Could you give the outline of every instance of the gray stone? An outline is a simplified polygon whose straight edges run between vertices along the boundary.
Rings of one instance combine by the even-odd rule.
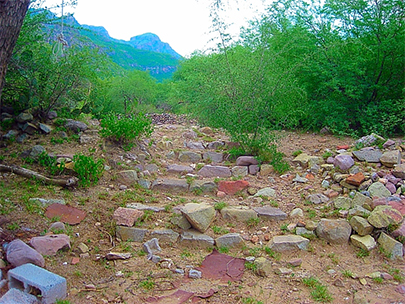
[[[352,200],[353,206],[359,206],[363,207],[366,206],[370,206],[372,202],[372,199],[369,197],[359,192],[356,192],[353,198],[353,202]]]
[[[259,207],[253,208],[256,213],[257,211],[258,216],[265,219],[270,220],[277,221],[284,220],[287,218],[287,214],[281,210],[281,209],[268,206],[262,206],[264,207]]]
[[[281,252],[293,250],[307,250],[307,247],[309,243],[309,239],[296,235],[285,235],[281,236],[275,236],[269,243],[269,248],[277,252]]]
[[[356,216],[367,217],[372,213],[369,210],[357,205],[356,204],[353,208],[349,209],[349,211],[348,215],[351,216]]]
[[[85,144],[96,143],[99,139],[99,137],[97,136],[86,134],[82,133],[84,134],[81,134],[79,140],[80,144]]]
[[[193,163],[197,163],[201,161],[202,158],[200,154],[194,152],[186,151],[182,151],[180,152],[179,153],[178,160],[181,162]]]
[[[304,183],[308,182],[308,179],[303,177],[301,177],[297,172],[296,177],[291,181],[299,183]]]
[[[260,196],[269,198],[272,197],[272,198],[276,197],[276,191],[273,189],[269,187],[265,188],[263,188],[259,190],[258,191],[254,196],[256,197]]]
[[[395,177],[400,178],[404,180],[405,180],[405,163],[402,164],[396,165],[395,165],[393,170],[392,173]]]
[[[309,160],[314,156],[311,156],[305,153],[302,153],[295,157],[293,161],[294,163],[298,163],[301,167],[306,168],[308,167],[308,164]]]
[[[207,146],[208,149],[216,150],[220,148],[225,146],[225,143],[221,141],[222,142],[216,141],[212,142],[210,142]]]
[[[349,222],[354,231],[355,231],[361,236],[363,236],[371,234],[373,230],[373,226],[369,224],[369,223],[365,218],[358,216],[353,216],[350,220]]]
[[[185,132],[182,134],[182,138],[183,137],[187,139],[193,139],[197,138],[197,134],[196,132],[192,130],[189,130]]]
[[[337,197],[333,202],[336,209],[346,209],[346,210],[350,209],[353,205],[352,199],[348,197]]]
[[[171,218],[171,223],[178,226],[180,228],[184,230],[190,229],[191,227],[191,225],[185,216],[186,215],[180,214],[175,214],[175,212]]]
[[[403,247],[402,243],[399,242],[389,236],[383,232],[381,232],[379,239],[378,237],[378,242],[383,250],[383,251],[389,258],[394,259],[398,258],[401,259],[403,258]]]
[[[358,151],[354,151],[352,152],[353,154],[358,160],[363,161],[370,163],[377,163],[379,162],[382,155],[382,152],[379,150],[362,150]]]
[[[179,244],[183,246],[188,246],[193,248],[197,247],[200,248],[204,248],[213,247],[214,245],[214,239],[207,235],[201,233],[195,230],[190,229],[190,230],[185,231],[180,235],[180,239]]]
[[[185,145],[185,147],[190,149],[197,150],[203,150],[205,149],[204,145],[200,142],[186,142]]]
[[[138,175],[136,170],[125,170],[117,173],[117,181],[122,184],[124,184],[128,186],[135,184],[139,180]]]
[[[349,223],[345,220],[321,219],[316,229],[316,233],[319,238],[325,239],[328,243],[337,244],[342,244],[347,243],[351,234],[352,229]]]
[[[304,227],[296,227],[295,234],[296,232],[296,236],[297,235],[303,236],[310,235],[316,236],[314,231],[313,230],[309,230]]]
[[[306,197],[306,201],[307,200],[314,204],[318,204],[325,203],[329,201],[329,198],[323,194],[319,193],[315,194],[309,195]]]
[[[401,213],[395,209],[388,205],[378,205],[373,210],[368,218],[368,222],[373,226],[376,228],[384,228],[389,226],[390,225],[396,225],[400,224],[403,220],[403,217]]]
[[[251,156],[241,156],[236,159],[236,165],[238,166],[242,166],[257,165],[258,163],[257,159],[255,157]]]
[[[362,236],[358,235],[352,235],[350,238],[351,241],[354,246],[360,248],[364,250],[370,251],[376,247],[376,243],[373,237],[369,235]]]
[[[387,167],[391,168],[395,166],[396,165],[400,164],[401,160],[401,152],[398,150],[391,150],[393,151],[388,151],[384,152],[380,159],[380,162]]]
[[[299,217],[303,217],[304,215],[303,210],[300,208],[296,208],[292,210],[289,215],[292,218]]]
[[[151,232],[151,236],[152,236],[158,239],[160,243],[172,244],[176,243],[179,237],[179,233],[176,232],[170,229],[159,229]]]
[[[139,203],[130,203],[126,205],[126,208],[136,209],[141,211],[148,210],[155,212],[165,211],[163,207],[159,207],[147,205]]]
[[[29,122],[33,120],[33,115],[30,113],[23,112],[21,113],[16,117],[16,121],[20,123],[24,123]]]
[[[19,131],[15,130],[9,130],[3,137],[3,139],[7,140],[16,139],[17,135],[18,137]]]
[[[378,140],[383,141],[385,141],[386,140],[382,137],[374,133],[371,134],[366,136],[365,136],[361,138],[356,141],[355,141],[354,145],[362,145],[366,147],[370,146]]]
[[[29,156],[34,159],[37,159],[39,155],[45,152],[46,154],[46,151],[44,147],[40,145],[35,145],[31,150]]]
[[[143,249],[147,254],[148,259],[150,260],[156,253],[161,252],[161,247],[159,246],[159,242],[157,238],[152,238],[152,239],[148,241],[143,244]]]
[[[231,168],[232,176],[237,177],[245,177],[248,173],[248,167],[246,166],[235,166]]]
[[[271,261],[270,261],[264,257],[260,257],[256,259],[255,258],[254,265],[256,266],[255,269],[255,273],[260,276],[263,277],[269,277],[272,272],[272,265]]]
[[[231,177],[231,172],[229,168],[228,167],[220,166],[216,166],[206,165],[198,171],[198,175],[205,177],[219,177],[219,178],[223,177],[228,178],[226,177]]]
[[[349,155],[337,155],[334,160],[334,166],[344,172],[348,171],[354,164],[354,162],[353,158]]]
[[[229,233],[222,236],[218,237],[215,241],[217,248],[225,247],[230,248],[243,246],[244,242],[240,234],[236,233]]]
[[[123,241],[143,242],[145,237],[148,230],[144,229],[135,228],[133,227],[117,226],[116,229],[116,233],[118,238],[119,238]]]
[[[65,125],[65,127],[76,133],[82,132],[88,129],[88,126],[84,123],[80,121],[76,121],[71,119],[67,119]]]
[[[215,218],[215,211],[214,207],[204,203],[199,204],[195,203],[187,203],[181,210],[188,220],[193,227],[197,230],[203,233],[207,230],[209,226]]]
[[[189,188],[189,185],[186,180],[182,179],[158,179],[153,182],[152,187],[153,190],[163,191],[174,192],[187,192]]]
[[[151,182],[149,180],[143,179],[139,179],[137,183],[138,183],[138,185],[145,189],[150,189],[151,187]]]
[[[35,198],[31,198],[30,197],[29,202],[34,203],[38,203],[45,207],[54,204],[59,204],[66,205],[66,203],[64,199],[53,199]]]
[[[221,210],[221,214],[224,219],[227,220],[234,220],[242,222],[246,222],[251,219],[253,218],[257,218],[258,217],[257,213],[253,210],[245,206],[229,206],[231,207],[226,207]]]
[[[52,120],[58,117],[57,112],[55,111],[49,111],[48,114],[48,119]]]
[[[20,240],[19,239],[15,239],[7,245],[5,249],[8,262],[15,267],[17,267],[24,264],[31,263],[40,267],[44,267],[45,263],[44,259],[40,253]]]
[[[221,163],[223,160],[223,153],[213,152],[205,152],[203,155],[203,159],[207,161],[210,161],[214,163]]]
[[[184,174],[191,173],[195,170],[192,167],[183,165],[172,164],[167,167],[167,173],[172,174]]]
[[[258,173],[260,169],[261,168],[257,165],[250,165],[248,168],[250,169],[248,170],[250,175],[254,175],[258,174]]]
[[[48,125],[41,123],[39,123],[39,129],[46,134],[47,134],[51,133],[53,129]]]
[[[37,297],[22,290],[14,288],[10,288],[0,299],[0,304],[38,304],[42,303],[37,299]]]
[[[28,122],[22,125],[20,125],[20,129],[24,132],[30,135],[32,135],[36,133],[37,131],[38,133],[38,127],[35,125],[31,123]]]
[[[274,170],[272,166],[268,164],[262,164],[260,168],[260,175],[263,176],[267,176],[271,174]]]
[[[193,181],[190,186],[190,192],[201,191],[202,193],[206,193],[215,192],[217,189],[217,185],[212,181],[197,180],[193,180]]]
[[[369,192],[371,197],[387,198],[387,197],[391,196],[391,192],[381,183],[380,182],[376,182],[372,184],[368,189]]]
[[[189,278],[196,279],[201,279],[202,275],[202,272],[194,269],[190,269],[188,276]]]
[[[155,164],[148,164],[146,165],[145,166],[145,171],[149,171],[151,173],[155,173],[159,172],[159,167]]]
[[[66,232],[66,230],[65,226],[63,222],[55,222],[50,225],[49,230],[55,233],[56,232],[60,233],[61,232]]]

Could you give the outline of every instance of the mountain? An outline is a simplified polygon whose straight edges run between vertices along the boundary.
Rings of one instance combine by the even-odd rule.
[[[73,16],[69,16],[64,19],[64,27],[63,32],[65,40],[71,45],[85,45],[96,48],[97,47],[104,52],[117,64],[123,68],[130,70],[134,69],[146,71],[150,71],[151,75],[160,81],[171,78],[172,74],[177,68],[182,56],[175,52],[168,43],[162,42],[158,36],[152,33],[148,33],[133,37],[128,41],[115,39],[111,37],[106,29],[102,26],[80,25]],[[51,27],[53,33],[52,36],[56,37],[61,28],[60,24],[53,24],[48,27]]]

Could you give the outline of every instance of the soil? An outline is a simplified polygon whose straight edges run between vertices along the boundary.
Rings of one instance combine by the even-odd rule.
[[[165,167],[178,161],[166,159],[166,154],[171,151],[185,150],[183,133],[194,129],[198,131],[201,127],[187,120],[172,120],[169,125],[165,119],[161,119],[151,137],[142,141],[130,151],[124,151],[119,145],[97,137],[95,142],[80,145],[75,136],[70,135],[71,140],[60,143],[55,142],[59,135],[56,131],[48,135],[32,135],[24,144],[10,143],[0,149],[2,163],[20,165],[45,174],[44,169],[37,164],[26,163],[19,155],[25,150],[39,144],[44,146],[48,153],[67,155],[82,153],[103,159],[109,167],[97,185],[87,188],[66,189],[56,186],[44,185],[17,175],[8,173],[0,173],[0,198],[2,203],[0,223],[3,243],[18,238],[28,243],[32,237],[47,233],[52,220],[45,217],[43,208],[28,209],[27,199],[35,197],[65,199],[67,204],[87,212],[85,219],[78,225],[68,226],[67,233],[71,239],[71,250],[60,252],[55,256],[45,256],[46,269],[67,278],[68,300],[73,303],[180,303],[180,300],[158,298],[181,290],[194,293],[197,297],[190,298],[183,303],[316,303],[311,294],[311,289],[303,284],[303,278],[316,277],[333,297],[330,303],[405,303],[405,295],[396,291],[405,275],[404,261],[389,260],[377,249],[371,251],[369,256],[359,257],[359,250],[349,243],[342,245],[331,245],[320,239],[312,238],[308,251],[297,251],[269,256],[263,249],[267,244],[264,238],[284,234],[282,227],[300,220],[289,218],[285,221],[271,222],[262,220],[256,226],[238,222],[230,223],[221,218],[219,212],[206,233],[214,239],[221,235],[213,232],[213,226],[239,233],[247,239],[243,248],[230,250],[227,254],[239,258],[264,256],[271,260],[274,272],[267,277],[260,277],[250,269],[246,269],[240,280],[226,282],[211,278],[191,279],[167,268],[167,263],[154,263],[146,258],[141,243],[116,240],[113,213],[118,207],[134,202],[166,208],[166,211],[154,213],[141,223],[141,228],[152,229],[169,228],[181,233],[181,229],[170,223],[171,207],[191,202],[224,203],[232,205],[262,206],[249,200],[246,190],[238,195],[220,198],[214,193],[210,195],[195,195],[191,193],[161,193],[132,186],[120,191],[120,184],[116,177],[116,173],[140,163],[125,156],[129,153],[136,155],[150,153],[145,164],[156,164],[160,170],[148,177],[151,181],[158,177],[168,177]],[[281,131],[279,135],[278,149],[285,154],[292,169],[282,176],[274,172],[268,177],[249,175],[243,179],[249,182],[251,188],[271,187],[277,191],[276,201],[264,201],[287,212],[298,207],[304,209],[304,217],[300,221],[312,220],[319,220],[326,210],[306,203],[305,197],[309,194],[322,192],[322,175],[316,175],[305,184],[294,185],[291,180],[296,174],[305,175],[306,171],[292,163],[294,152],[300,150],[309,154],[320,156],[328,149],[334,151],[338,145],[352,144],[354,139],[320,134]],[[175,244],[161,244],[162,251],[158,255],[180,269],[198,268],[212,250],[185,247]],[[229,140],[223,132],[215,129],[213,134],[207,136],[200,133],[194,141]],[[127,260],[108,261],[103,257],[111,251],[132,253],[132,257]],[[374,280],[366,275],[377,271],[396,274],[396,280]],[[81,257],[77,246],[84,242],[90,249],[88,258]],[[302,258],[302,264],[297,267],[289,267],[288,260]],[[97,135],[98,123],[91,120],[89,134]],[[278,268],[290,268],[292,272],[284,275],[276,273]],[[326,216],[337,219],[338,214],[328,211]],[[79,263],[72,265],[72,259],[78,257]],[[249,241],[253,236],[258,236],[258,242]],[[7,208],[6,199],[12,202]],[[359,279],[366,279],[364,286]],[[1,295],[8,290],[4,286]],[[232,161],[225,164],[233,167]],[[4,276],[8,268],[3,269]]]

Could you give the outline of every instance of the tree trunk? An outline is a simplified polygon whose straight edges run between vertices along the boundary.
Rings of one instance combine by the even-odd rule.
[[[21,27],[27,11],[29,6],[30,0],[0,0],[0,115],[2,112],[3,104],[1,96],[2,90],[4,86],[6,72],[9,61],[12,55],[13,50],[20,32]]]

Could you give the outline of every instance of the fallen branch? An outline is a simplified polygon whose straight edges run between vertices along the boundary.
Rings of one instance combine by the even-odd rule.
[[[69,187],[77,185],[78,179],[77,177],[71,177],[66,179],[62,179],[50,178],[40,174],[37,172],[27,169],[14,165],[9,166],[0,164],[0,172],[10,172],[23,176],[27,178],[34,178],[39,180],[47,184],[57,185],[60,186],[65,187]]]

